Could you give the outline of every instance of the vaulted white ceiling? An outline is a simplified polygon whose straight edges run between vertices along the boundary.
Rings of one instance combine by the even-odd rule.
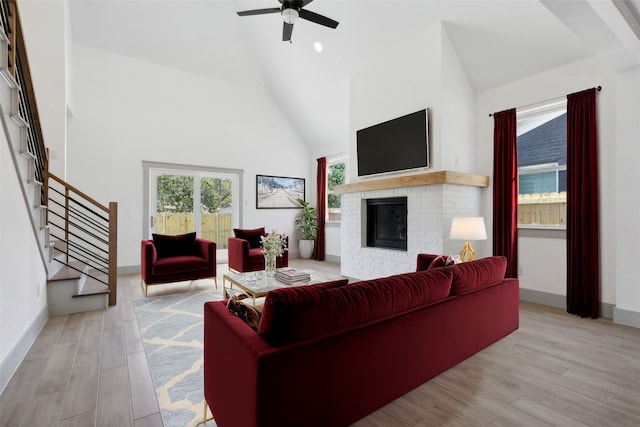
[[[334,30],[303,20],[296,21],[291,43],[282,42],[282,19],[279,14],[239,17],[237,11],[280,6],[277,0],[236,1],[208,0],[123,1],[111,0],[70,0],[72,32],[75,42],[226,81],[230,83],[267,91],[310,147],[348,140],[349,122],[349,78],[381,54],[437,23],[443,24],[453,43],[474,90],[481,92],[544,70],[597,54],[602,56],[616,71],[640,66],[640,0],[416,0],[410,1],[388,0],[315,0],[305,8],[339,21],[339,27]],[[318,54],[313,47],[314,42],[322,43],[324,50]]]

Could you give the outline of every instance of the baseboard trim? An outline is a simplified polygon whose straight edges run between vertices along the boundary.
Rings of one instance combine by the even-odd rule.
[[[130,266],[118,266],[117,269],[117,274],[119,275],[140,274],[140,265],[132,265]]]
[[[337,255],[332,255],[326,254],[325,256],[325,260],[331,262],[338,263],[338,265],[341,261],[341,257]]]
[[[49,318],[48,313],[48,306],[45,306],[34,320],[30,326],[17,343],[0,366],[0,394],[4,390],[38,336],[46,324]]]
[[[620,324],[633,327],[640,328],[640,312],[623,309],[615,307],[613,311],[613,318],[614,322]]]
[[[520,288],[520,300],[546,305],[559,308],[566,310],[566,296],[528,289]],[[601,302],[600,311],[601,317],[612,319],[617,323],[614,316],[615,307],[613,304]]]

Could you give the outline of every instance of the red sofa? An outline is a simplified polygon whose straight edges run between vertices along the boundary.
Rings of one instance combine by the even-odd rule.
[[[234,229],[235,237],[228,237],[228,262],[229,268],[238,272],[244,272],[264,270],[265,264],[260,237],[270,234],[265,231],[264,227],[256,229]],[[276,268],[288,267],[288,251],[285,251],[282,256],[276,258]],[[285,237],[287,248],[288,246],[288,237]]]
[[[228,310],[223,300],[204,304],[204,397],[219,427],[286,426],[346,426],[401,396],[512,332],[519,327],[518,303],[519,285],[517,279],[504,279],[506,261],[504,257],[491,257],[456,265],[349,284],[338,283],[282,288],[271,291],[266,297],[257,333]]]

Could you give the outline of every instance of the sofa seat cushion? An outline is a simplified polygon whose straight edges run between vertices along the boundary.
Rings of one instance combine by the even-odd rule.
[[[351,328],[379,321],[447,298],[450,293],[452,273],[449,269],[436,269],[355,283],[347,286],[318,289],[311,286],[295,288],[283,288],[270,291],[266,298],[258,334],[271,345],[275,347],[336,333]]]
[[[453,277],[451,293],[457,295],[461,295],[502,282],[505,276],[507,259],[503,256],[492,256],[494,257],[483,258],[467,262],[456,264],[450,267],[453,272]]]
[[[260,264],[260,263],[264,264],[264,259],[263,250],[260,248],[249,249],[249,264]]]
[[[169,258],[159,258],[153,266],[152,269],[152,274],[157,275],[172,274],[204,270],[208,269],[208,262],[204,259],[193,255],[191,256],[177,256]]]

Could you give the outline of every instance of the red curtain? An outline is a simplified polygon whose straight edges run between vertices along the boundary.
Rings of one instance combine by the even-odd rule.
[[[596,129],[596,89],[592,88],[584,91],[568,95],[567,100],[567,311],[578,316],[595,318],[599,316],[600,303],[599,260],[599,217],[597,140]]]
[[[315,259],[321,261],[325,259],[325,229],[326,207],[326,198],[327,177],[326,168],[327,162],[325,157],[317,159],[317,198],[316,209],[318,229],[317,231],[315,251]]]
[[[510,109],[494,114],[494,157],[493,180],[493,254],[507,257],[507,268],[505,276],[511,278],[517,278],[518,255],[517,250],[517,150],[516,139],[516,109]]]

